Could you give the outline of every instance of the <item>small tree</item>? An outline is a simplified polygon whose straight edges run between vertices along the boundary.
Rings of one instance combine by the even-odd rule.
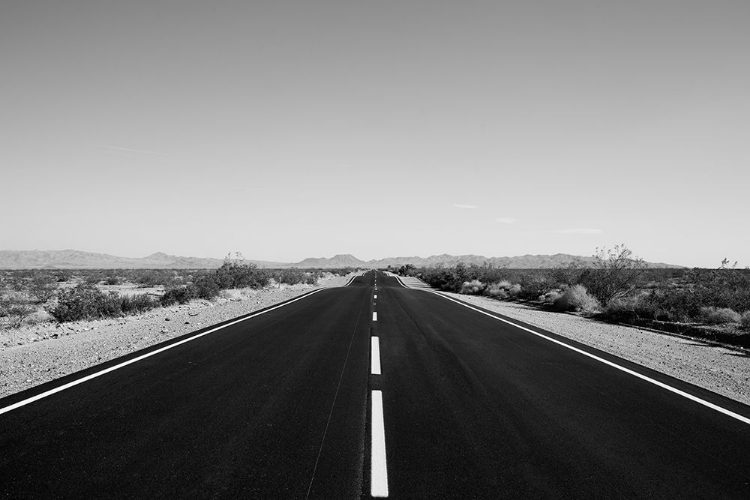
[[[604,248],[596,248],[594,268],[584,271],[579,280],[604,307],[613,299],[626,296],[634,290],[640,282],[647,265],[643,259],[632,256],[632,252],[624,244],[615,246],[611,251]]]
[[[412,263],[408,263],[399,267],[397,273],[401,276],[413,276],[415,272],[415,267]]]

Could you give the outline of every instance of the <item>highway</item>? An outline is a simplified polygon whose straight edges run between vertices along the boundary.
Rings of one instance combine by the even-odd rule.
[[[591,498],[750,498],[750,407],[555,335],[463,304],[430,291],[406,289],[396,278],[370,271],[344,287],[322,290],[228,323],[217,325],[0,400],[0,498],[172,498],[333,499],[382,497],[404,499]]]

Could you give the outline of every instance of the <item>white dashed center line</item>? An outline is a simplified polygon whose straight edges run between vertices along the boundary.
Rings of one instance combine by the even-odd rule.
[[[377,312],[373,312],[373,321],[377,321]]]
[[[388,497],[388,485],[386,455],[385,440],[382,392],[376,390],[372,392],[372,437],[371,476],[371,497]]]
[[[371,337],[371,373],[374,375],[381,375],[380,358],[379,341],[379,337]]]

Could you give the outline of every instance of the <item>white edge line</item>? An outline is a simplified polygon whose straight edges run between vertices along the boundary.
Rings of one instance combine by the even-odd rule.
[[[381,375],[380,357],[379,342],[379,338],[374,336],[371,339],[371,373],[374,375]]]
[[[750,424],[750,419],[741,415],[714,404],[642,374],[624,367],[583,350],[519,325],[476,308],[457,300],[437,292],[431,292],[437,295],[480,313],[540,337],[574,351],[641,379],[681,396],[738,420],[746,424]]]
[[[118,369],[196,339],[224,328],[258,316],[310,296],[323,290],[317,289],[307,294],[270,308],[233,321],[191,337],[174,343],[105,369],[47,391],[0,409],[0,415],[62,391]]]
[[[377,390],[372,390],[372,411],[371,420],[372,424],[371,477],[371,497],[388,497],[388,485],[384,422],[382,392]]]

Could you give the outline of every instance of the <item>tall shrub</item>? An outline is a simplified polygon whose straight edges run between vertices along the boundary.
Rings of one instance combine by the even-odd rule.
[[[640,283],[646,264],[642,259],[632,256],[632,252],[623,243],[608,251],[604,248],[598,249],[594,255],[595,260],[594,269],[587,269],[581,274],[579,281],[604,307],[612,300],[619,297],[623,297],[635,290]]]

